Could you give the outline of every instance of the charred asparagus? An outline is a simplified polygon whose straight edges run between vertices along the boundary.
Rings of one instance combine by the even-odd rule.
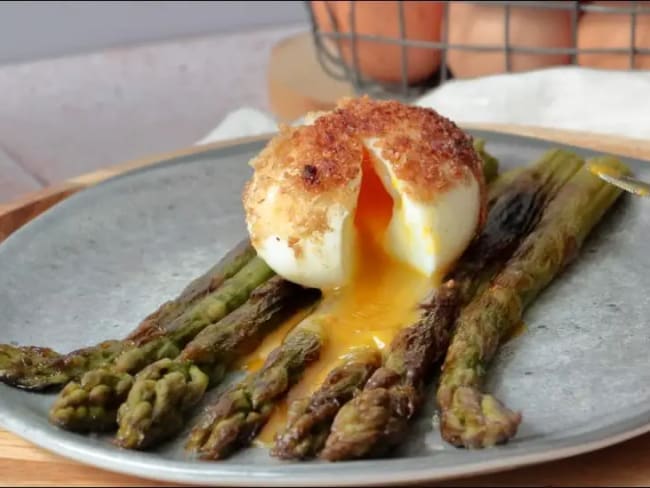
[[[546,203],[581,166],[582,160],[571,153],[560,151],[550,151],[533,166],[517,176],[491,207],[486,225],[464,254],[457,267],[423,305],[421,317],[416,323],[400,331],[391,345],[383,366],[374,373],[360,394],[342,407],[333,421],[330,434],[320,456],[331,461],[382,455],[402,439],[409,421],[419,409],[423,400],[425,381],[430,374],[432,366],[442,358],[447,348],[459,309],[471,299],[480,287],[485,285],[510,256],[519,242],[535,225]]]
[[[256,257],[251,260],[236,274],[227,280],[214,292],[205,296],[175,320],[166,334],[157,336],[144,344],[131,347],[114,356],[101,367],[86,372],[79,382],[70,382],[59,394],[50,411],[50,421],[59,427],[75,431],[91,431],[113,429],[116,424],[117,408],[126,398],[133,382],[132,375],[159,359],[176,357],[184,346],[209,324],[218,321],[245,302],[254,288],[266,281],[273,275],[272,270],[260,259]],[[97,391],[101,391],[100,396],[92,393]]]
[[[74,378],[80,378],[86,371],[100,366],[109,362],[122,352],[136,345],[131,341],[109,340],[90,347],[82,348],[66,354],[59,354],[52,351],[44,356],[41,351],[48,348],[30,347],[21,348],[15,352],[15,360],[0,370],[0,381],[6,384],[30,391],[42,391],[51,388],[57,388]]]
[[[40,367],[44,364],[52,361],[61,357],[62,355],[50,348],[33,346],[14,346],[10,344],[0,344],[0,380],[4,378],[17,377],[18,372],[30,369],[33,370]]]
[[[483,162],[483,173],[485,182],[489,184],[496,179],[499,173],[499,160],[485,150],[486,141],[480,137],[473,140],[473,145],[475,150]]]
[[[271,455],[284,459],[304,459],[312,457],[320,451],[324,445],[330,430],[331,422],[342,405],[353,398],[363,387],[373,373],[381,364],[381,357],[378,351],[373,349],[363,349],[353,353],[339,366],[332,370],[318,390],[309,398],[297,400],[290,405],[286,430],[276,437],[275,444],[271,451]]]
[[[145,318],[134,331],[126,338],[142,344],[154,336],[163,334],[168,330],[169,326],[191,306],[201,299],[219,288],[225,281],[233,276],[239,271],[252,259],[257,255],[248,238],[241,241],[211,268],[202,275],[190,282],[175,299],[165,302],[154,312]]]
[[[474,299],[462,313],[458,321],[457,330],[447,353],[437,397],[441,412],[441,431],[444,439],[454,445],[469,448],[480,448],[506,442],[516,434],[521,420],[520,414],[507,408],[494,397],[480,391],[489,364],[493,358],[502,339],[521,320],[524,310],[537,296],[576,256],[586,237],[620,195],[622,191],[602,181],[584,167],[570,179],[548,206],[535,230],[523,241],[513,256],[484,292]],[[624,172],[628,171],[619,161],[604,156],[597,162]]]
[[[215,404],[208,408],[192,431],[186,445],[188,450],[199,454],[201,458],[214,460],[226,457],[238,448],[246,445],[253,439],[269,418],[277,402],[301,376],[309,364],[318,359],[322,345],[321,336],[321,328],[317,319],[311,315],[289,333],[281,345],[271,352],[261,369],[249,375],[242,381],[224,393]]]
[[[188,285],[178,297],[161,305],[158,310],[144,319],[136,329],[125,340],[114,340],[106,341],[91,347],[87,347],[62,355],[47,348],[29,347],[20,348],[8,345],[0,345],[0,382],[28,390],[37,391],[59,387],[72,380],[79,380],[85,372],[108,365],[120,354],[167,332],[172,327],[178,326],[178,318],[202,298],[210,294],[236,273],[255,256],[255,252],[248,240],[244,240],[227,253],[214,267]]]
[[[155,442],[165,440],[179,431],[184,424],[185,414],[201,400],[209,385],[213,386],[219,383],[229,366],[236,360],[253,351],[260,343],[266,334],[304,307],[313,303],[320,296],[317,290],[303,288],[276,276],[255,289],[246,303],[220,321],[210,325],[195,337],[175,360],[164,359],[152,364],[139,373],[125,403],[118,409],[118,423],[117,444],[125,448],[143,449]]]

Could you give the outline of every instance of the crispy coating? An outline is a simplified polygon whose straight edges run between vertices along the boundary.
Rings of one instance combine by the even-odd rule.
[[[368,142],[373,139],[382,159],[387,162],[408,198],[425,203],[431,202],[440,194],[458,183],[469,182],[473,176],[479,183],[482,205],[479,222],[479,229],[485,218],[485,185],[480,158],[473,146],[472,139],[451,121],[431,109],[402,104],[396,101],[378,101],[363,97],[342,99],[333,111],[309,115],[307,125],[296,127],[282,127],[280,131],[251,163],[255,171],[253,177],[245,186],[243,198],[249,229],[254,245],[258,245],[271,234],[298,243],[303,236],[316,238],[329,230],[333,212],[342,215],[353,214],[361,183],[362,163]]]
[[[279,133],[251,163],[255,170],[253,178],[245,185],[243,202],[252,241],[256,248],[268,235],[278,235],[298,247],[301,236],[310,235],[318,236],[329,230],[331,210],[333,206],[343,211],[351,210],[354,206],[360,185],[361,167],[363,148],[360,140],[345,133],[336,134],[335,128],[323,123],[318,126],[282,127]]]
[[[459,181],[465,181],[472,174],[478,182],[483,182],[482,163],[472,144],[472,138],[451,121],[431,109],[404,104],[394,101],[374,101],[367,97],[356,99],[343,99],[331,117],[340,119],[344,122],[339,122],[341,128],[346,127],[355,135],[364,139],[379,137],[382,157],[389,163],[397,177],[407,184],[406,190],[410,197],[419,201],[431,201],[438,194]],[[315,127],[324,122],[331,116],[322,116],[316,120]]]

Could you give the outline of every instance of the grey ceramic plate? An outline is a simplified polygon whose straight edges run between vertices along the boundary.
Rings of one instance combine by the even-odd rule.
[[[472,453],[445,445],[431,423],[432,404],[414,424],[409,440],[394,458],[376,461],[288,463],[272,460],[262,448],[251,448],[224,462],[202,462],[184,458],[180,442],[167,444],[152,452],[123,452],[112,446],[107,438],[71,434],[52,427],[46,419],[51,395],[31,394],[0,385],[0,421],[8,429],[38,445],[75,460],[111,470],[163,480],[216,485],[360,485],[433,480],[498,470],[565,457],[607,446],[650,430],[650,256],[647,251],[650,234],[650,202],[626,195],[592,235],[577,263],[548,289],[526,314],[527,331],[505,345],[491,371],[489,389],[525,416],[518,436],[509,445]],[[252,143],[173,160],[122,176],[68,198],[0,244],[0,312],[2,320],[0,341],[51,346],[58,350],[68,350],[126,334],[139,320],[209,267],[246,233],[239,193],[250,172],[247,162],[263,145]],[[488,149],[501,159],[503,169],[532,161],[550,146],[547,142],[476,131],[489,141]],[[650,181],[650,164],[626,159],[640,177]],[[592,153],[574,148],[586,156]]]

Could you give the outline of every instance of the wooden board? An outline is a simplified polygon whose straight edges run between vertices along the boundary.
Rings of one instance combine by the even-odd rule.
[[[355,93],[352,85],[346,82],[336,80],[328,76],[318,61],[312,38],[310,33],[303,33],[288,38],[275,45],[270,56],[267,73],[267,84],[269,102],[272,110],[279,120],[287,122],[294,120],[310,111],[327,110],[333,107],[336,101],[345,96],[351,96]]]
[[[650,435],[646,435],[610,448],[560,461],[489,475],[454,481],[448,485],[461,486],[559,486],[650,486]],[[14,435],[0,429],[0,486],[151,486],[151,481],[117,474],[87,466],[65,459],[38,448]],[[130,162],[69,180],[57,186],[30,194],[9,205],[0,205],[0,241],[41,213],[70,195],[124,172],[154,164],[168,158],[197,153],[216,148],[260,138],[256,137],[211,144]],[[650,161],[650,142],[602,135],[507,125],[472,125],[465,128],[477,128],[535,137]]]

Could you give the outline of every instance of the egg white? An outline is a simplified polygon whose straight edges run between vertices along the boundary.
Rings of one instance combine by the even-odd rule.
[[[473,176],[468,183],[456,182],[449,189],[439,193],[432,202],[418,202],[407,195],[405,182],[395,176],[392,165],[382,157],[379,139],[373,138],[364,142],[372,157],[375,169],[393,199],[393,212],[385,237],[385,250],[398,259],[410,265],[424,275],[431,276],[450,266],[463,252],[474,235],[480,214],[480,191],[479,184]]]
[[[401,180],[394,174],[391,164],[382,157],[379,147],[379,139],[373,138],[364,141],[376,171],[393,200],[393,213],[383,239],[385,251],[395,258],[411,266],[425,276],[432,276],[453,263],[462,253],[474,235],[480,212],[480,198],[479,183],[472,177],[468,182],[455,182],[448,190],[441,192],[430,202],[422,202],[412,199],[405,190],[407,183]],[[257,252],[275,272],[289,280],[308,287],[331,289],[348,285],[351,281],[357,255],[357,242],[359,238],[354,223],[356,208],[347,208],[342,205],[332,205],[327,212],[328,229],[315,235],[301,235],[298,243],[301,251],[297,252],[286,236],[292,233],[285,232],[272,233],[258,243]],[[270,212],[274,210],[275,200],[281,193],[277,187],[271,187],[263,205]],[[306,123],[312,123],[320,114],[315,114]],[[358,188],[360,180],[349,182]],[[282,227],[290,226],[290,222],[283,222]]]
[[[291,281],[303,286],[324,289],[330,289],[342,286],[349,281],[353,269],[355,245],[354,214],[342,205],[332,205],[327,212],[328,229],[321,233],[304,236],[297,242],[301,249],[297,253],[295,246],[290,245],[289,240],[279,233],[269,235],[257,245],[257,252],[276,273]],[[268,209],[272,209],[280,192],[275,187],[270,189],[264,204]]]

